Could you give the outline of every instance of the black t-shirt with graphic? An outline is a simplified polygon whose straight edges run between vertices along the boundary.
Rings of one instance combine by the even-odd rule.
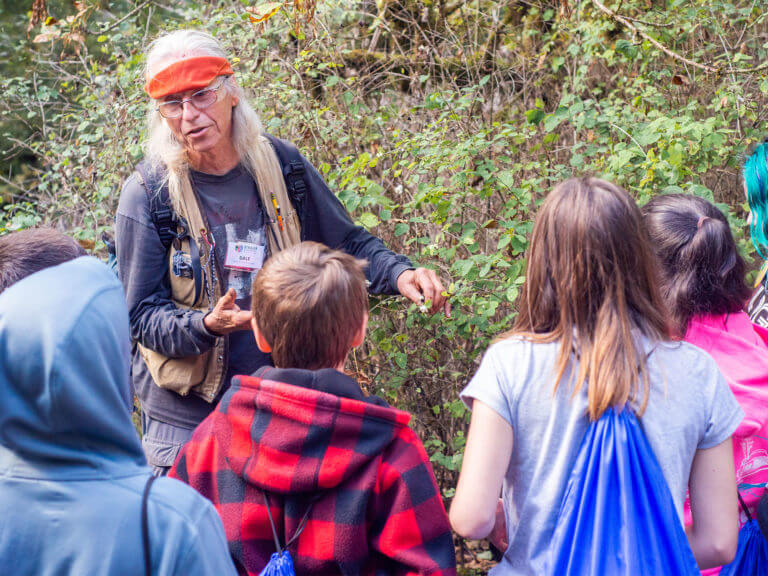
[[[223,274],[223,293],[230,288],[234,288],[237,294],[237,304],[244,310],[251,310],[251,287],[258,270],[251,272],[224,267],[229,243],[242,242],[263,246],[266,255],[266,220],[253,177],[239,164],[232,171],[220,176],[191,171],[191,177],[215,241],[215,256],[219,269]],[[229,337],[229,363],[225,382],[229,382],[235,374],[250,374],[260,367],[270,362],[269,357],[258,350],[251,330],[232,332]]]

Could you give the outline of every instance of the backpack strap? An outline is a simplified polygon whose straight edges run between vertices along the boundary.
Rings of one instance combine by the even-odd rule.
[[[142,160],[136,167],[136,173],[147,194],[151,220],[166,251],[169,249],[174,240],[189,236],[190,256],[195,284],[195,302],[197,302],[202,291],[203,275],[199,249],[193,235],[189,234],[187,222],[176,214],[171,204],[167,182],[163,171],[153,170],[148,161]],[[304,203],[309,187],[306,178],[306,171],[302,155],[294,145],[266,133],[267,138],[275,151],[281,167],[289,198],[301,225]],[[183,229],[177,233],[178,228]]]
[[[768,541],[768,490],[766,490],[758,503],[756,510],[756,514],[759,527],[765,539]]]
[[[753,518],[750,512],[739,491],[737,489],[737,493],[738,499],[743,510],[747,518],[748,522],[751,522]]]
[[[188,226],[185,220],[176,213],[171,204],[167,182],[163,173],[151,169],[147,161],[143,160],[135,167],[140,182],[144,187],[148,198],[151,220],[167,253],[174,240],[189,237],[190,256],[195,286],[194,302],[198,301],[202,290],[203,274],[199,249],[193,235],[189,233]]]
[[[177,236],[175,231],[178,218],[171,206],[168,188],[163,174],[151,170],[148,162],[144,159],[136,167],[136,171],[147,194],[150,208],[150,217],[166,250],[170,247],[171,243]]]
[[[294,145],[269,134],[265,135],[271,144],[277,155],[282,168],[283,176],[288,194],[294,209],[298,215],[300,224],[303,218],[303,207],[309,188],[306,178],[306,171],[302,155]]]
[[[148,500],[149,494],[152,484],[156,479],[155,475],[151,475],[146,482],[142,497],[141,510],[141,521],[142,539],[144,558],[145,572],[145,576],[151,576],[151,563],[148,518]]]

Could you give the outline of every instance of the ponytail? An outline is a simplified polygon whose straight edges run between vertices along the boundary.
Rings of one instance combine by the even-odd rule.
[[[651,243],[661,266],[662,294],[671,315],[673,332],[679,337],[684,337],[692,318],[704,315],[721,315],[736,312],[742,309],[750,294],[745,278],[746,266],[739,253],[726,218],[715,206],[700,197],[678,194],[655,197],[643,208],[643,212]]]

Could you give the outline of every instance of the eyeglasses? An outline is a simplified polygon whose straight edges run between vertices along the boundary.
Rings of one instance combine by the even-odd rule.
[[[190,102],[197,110],[202,110],[210,106],[217,101],[217,91],[224,85],[224,76],[218,86],[204,89],[194,93],[188,98],[181,100],[173,100],[163,102],[157,105],[156,109],[163,117],[171,119],[180,117],[183,112],[183,106],[186,102]]]

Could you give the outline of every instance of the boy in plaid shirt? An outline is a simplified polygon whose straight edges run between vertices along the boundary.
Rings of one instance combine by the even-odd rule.
[[[170,475],[185,481],[213,502],[222,518],[232,556],[241,574],[258,575],[278,546],[288,548],[298,574],[400,574],[456,575],[455,558],[450,527],[428,458],[419,437],[407,426],[411,415],[392,408],[375,396],[365,397],[356,381],[342,373],[348,352],[363,342],[368,316],[368,303],[363,270],[364,262],[319,244],[306,242],[272,256],[254,280],[252,295],[253,327],[259,349],[271,353],[276,367],[262,367],[254,375],[237,377],[215,411],[203,421],[180,453]]]

